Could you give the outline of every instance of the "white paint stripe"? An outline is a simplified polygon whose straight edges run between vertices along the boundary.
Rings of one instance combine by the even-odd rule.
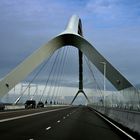
[[[59,111],[60,110],[64,110],[72,107],[64,107],[66,108],[57,109],[44,111],[31,114],[24,115],[11,118],[4,119],[0,120],[0,123],[3,122],[14,120],[28,117],[38,115],[47,113],[52,112]]]
[[[30,139],[28,140],[35,140],[32,138]]]
[[[65,117],[62,118],[65,119]]]
[[[7,110],[3,112],[0,112],[0,114],[15,113],[16,112],[23,112],[32,110],[34,109],[27,110],[23,109],[19,110],[21,109],[17,110],[8,110],[7,112]]]
[[[77,111],[73,111],[72,114],[76,112]]]
[[[45,129],[48,130],[52,128],[50,126]]]
[[[69,116],[69,114],[66,115]]]
[[[99,115],[101,117],[112,125],[124,134],[128,137],[133,140],[137,140],[134,138],[126,132],[117,126],[106,118],[102,115],[99,113],[95,111],[95,113]]]
[[[60,120],[58,120],[57,123],[60,123]]]

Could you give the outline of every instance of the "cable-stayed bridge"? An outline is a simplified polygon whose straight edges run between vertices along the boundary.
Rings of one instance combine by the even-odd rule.
[[[82,23],[80,18],[75,15],[71,17],[71,18],[64,32],[61,33],[48,42],[47,44],[37,50],[7,75],[0,80],[0,95],[5,102],[10,102],[13,106],[18,108],[23,107],[26,100],[40,102],[45,104],[45,108],[41,108],[26,110],[21,109],[17,110],[8,110],[0,113],[0,124],[1,122],[0,131],[0,137],[5,140],[8,139],[28,139],[32,140],[39,139],[111,139],[135,139],[139,137],[140,129],[140,95],[138,90],[108,61],[85,39],[82,29]],[[75,61],[71,64],[71,59]]]

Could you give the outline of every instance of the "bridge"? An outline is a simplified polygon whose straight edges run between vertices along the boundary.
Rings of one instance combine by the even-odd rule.
[[[77,15],[73,15],[64,31],[52,39],[45,45],[37,50],[8,74],[0,80],[0,97],[8,102],[10,97],[11,104],[7,104],[5,110],[0,112],[0,138],[5,140],[14,139],[40,140],[49,139],[84,139],[88,140],[93,139],[130,139],[132,140],[140,138],[140,95],[138,89],[131,83],[108,61],[96,50],[94,46],[87,41],[84,37],[81,20]],[[74,59],[79,61],[74,66],[78,71],[78,85],[73,86],[73,81],[68,84],[63,81],[66,58],[69,54],[71,48],[73,48],[78,54],[76,59]],[[44,108],[24,109],[24,104],[26,100],[44,102],[45,106]],[[47,78],[37,83],[36,80],[43,69],[47,70],[48,72]],[[68,70],[73,71],[70,63],[68,63]],[[107,84],[111,85],[112,88],[107,88]],[[33,72],[33,76],[31,78],[29,74]],[[25,78],[29,79],[28,82],[25,83]],[[84,74],[88,76],[85,81]],[[73,91],[73,96],[66,97],[72,94]],[[78,101],[78,105],[76,105],[76,99]],[[18,94],[15,94],[17,89]],[[82,100],[77,99],[82,97]],[[81,102],[85,100],[84,104]],[[92,80],[92,83],[88,83]],[[85,83],[87,81],[87,86]]]

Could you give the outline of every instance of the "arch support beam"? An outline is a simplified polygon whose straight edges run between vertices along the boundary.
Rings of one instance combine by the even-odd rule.
[[[55,37],[51,40],[45,45],[37,50],[32,54],[25,60],[12,71],[3,78],[0,82],[0,96],[2,96],[9,92],[13,87],[21,81],[25,79],[32,71],[46,59],[47,59],[58,49],[67,45],[71,45],[76,47],[82,52],[83,52],[90,61],[98,68],[101,73],[103,73],[103,69],[101,64],[99,63],[101,62],[105,62],[107,71],[106,74],[107,79],[113,84],[116,89],[120,90],[134,86],[125,78],[125,77],[108,62],[92,45],[80,35],[79,35],[78,31],[80,31],[82,27],[81,26],[81,21],[76,15],[72,16],[65,31],[63,32],[59,35]]]
[[[89,104],[90,102],[87,96],[83,90],[79,90],[74,97],[71,103],[71,106],[75,100],[80,93],[82,93],[85,97]]]

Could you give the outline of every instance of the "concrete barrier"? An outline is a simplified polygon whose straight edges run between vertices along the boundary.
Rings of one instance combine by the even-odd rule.
[[[5,108],[5,110],[9,110],[20,109],[24,109],[26,107],[23,105],[6,105]]]
[[[139,133],[140,135],[140,112],[134,111],[123,110],[115,108],[106,108],[99,106],[89,106],[96,110],[108,117],[119,123],[135,132]]]
[[[5,105],[5,110],[10,110],[21,109],[25,109],[25,105]],[[70,105],[46,105],[43,107],[65,107]]]

